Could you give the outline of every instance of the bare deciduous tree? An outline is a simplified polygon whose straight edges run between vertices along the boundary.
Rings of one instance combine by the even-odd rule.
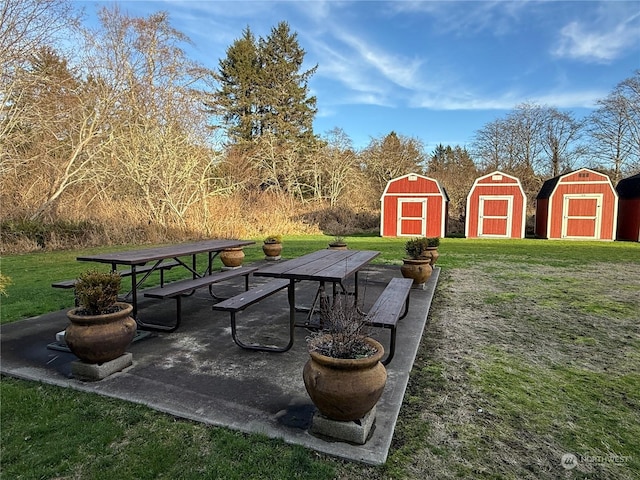
[[[352,141],[342,129],[334,128],[325,136],[326,145],[318,152],[317,173],[313,176],[316,181],[316,187],[321,193],[321,198],[328,200],[332,207],[337,205],[342,195],[351,187],[356,184],[359,177],[358,158],[353,148]]]
[[[87,36],[90,43],[86,63],[94,74],[109,84],[117,99],[109,127],[110,144],[108,168],[104,170],[104,185],[115,185],[133,202],[140,201],[140,208],[148,215],[149,220],[164,225],[172,218],[181,223],[190,207],[217,189],[213,173],[212,153],[209,145],[206,113],[201,109],[203,94],[195,85],[210,72],[187,59],[179,44],[188,40],[184,35],[171,27],[166,13],[158,13],[145,18],[130,17],[113,8],[100,10],[102,29]]]
[[[3,143],[6,151],[12,151],[11,158],[20,159],[14,162],[15,176],[23,179],[14,187],[22,188],[29,198],[23,197],[25,207],[29,206],[31,219],[36,219],[52,208],[66,190],[79,185],[96,174],[96,170],[92,168],[102,149],[108,142],[102,129],[104,113],[109,110],[99,84],[80,80],[67,68],[67,62],[51,49],[44,47],[29,56],[31,64],[17,73],[15,82],[17,97],[9,97],[8,113],[13,126],[7,127]]]
[[[631,97],[631,100],[625,96],[624,91],[619,85],[613,92],[604,99],[598,101],[598,107],[590,116],[587,130],[590,137],[590,153],[595,166],[603,167],[611,171],[612,180],[616,182],[620,180],[626,170],[631,170],[640,160],[640,151],[635,133],[637,123],[634,124],[634,114],[637,118],[638,107],[637,98]],[[636,122],[640,119],[636,118]]]
[[[547,170],[553,178],[554,177],[564,172],[573,169],[576,160],[585,154],[585,149],[580,142],[583,129],[583,123],[576,120],[571,113],[561,112],[555,108],[546,108],[542,136],[541,140],[543,149],[549,160],[548,168],[542,170]]]
[[[14,142],[8,142],[17,131],[22,115],[27,114],[24,109],[32,107],[22,99],[23,93],[32,88],[28,82],[39,82],[37,76],[25,74],[33,57],[43,48],[52,46],[58,37],[67,32],[77,23],[77,17],[72,10],[71,2],[67,0],[5,0],[0,5],[0,173],[3,177],[3,181],[15,174],[22,165],[24,158],[13,151]]]

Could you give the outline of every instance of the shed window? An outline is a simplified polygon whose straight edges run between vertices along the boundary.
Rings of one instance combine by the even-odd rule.
[[[417,181],[418,177],[416,174],[411,174],[408,176],[408,180],[411,181]]]
[[[501,181],[503,178],[503,176],[499,174],[492,176],[492,180],[497,181]]]

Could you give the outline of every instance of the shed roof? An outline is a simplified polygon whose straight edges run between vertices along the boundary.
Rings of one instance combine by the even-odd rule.
[[[435,183],[439,191],[442,195],[446,203],[450,201],[449,195],[446,190],[440,183],[437,179],[414,173],[410,173],[392,179],[388,181],[381,198],[383,198],[387,195],[391,185],[395,183],[403,180],[410,177],[420,178],[420,179]]]
[[[560,179],[562,175],[546,180],[543,184],[541,188],[536,197],[536,199],[548,199],[551,195]]]
[[[640,173],[630,177],[620,180],[616,187],[616,190],[620,198],[630,199],[631,198],[640,198]]]
[[[598,175],[607,175],[585,168],[582,168],[567,172],[547,180],[543,184],[541,188],[536,197],[536,199],[549,199],[559,181],[564,177],[571,175],[577,172],[583,171],[588,171],[594,173]]]

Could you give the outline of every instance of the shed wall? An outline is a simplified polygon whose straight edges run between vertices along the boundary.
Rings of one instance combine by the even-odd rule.
[[[537,199],[536,204],[535,229],[535,235],[540,238],[548,238],[547,230],[548,220],[548,211],[549,199]]]
[[[640,198],[630,199],[619,198],[618,207],[619,211],[618,218],[617,239],[622,240],[640,241]]]
[[[381,200],[381,235],[389,237],[403,236],[445,237],[447,203],[446,199],[435,180],[417,175],[411,175],[392,180],[388,183]],[[415,179],[410,181],[409,176]]]
[[[557,239],[589,239],[614,240],[617,220],[618,197],[608,177],[605,175],[585,168],[546,181],[537,197],[536,214],[536,235],[544,238]]]
[[[487,236],[499,236],[513,238],[522,238],[524,234],[525,210],[525,196],[520,186],[514,178],[503,175],[501,180],[492,179],[492,174],[484,178],[479,179],[470,192],[467,199],[466,224],[465,228],[467,237],[472,238]]]

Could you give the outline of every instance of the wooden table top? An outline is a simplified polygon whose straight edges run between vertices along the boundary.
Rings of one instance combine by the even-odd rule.
[[[253,274],[257,276],[263,276],[294,279],[295,280],[342,281],[359,270],[380,254],[380,251],[360,250],[338,250],[324,249],[260,269]]]
[[[148,262],[208,252],[218,252],[227,248],[242,247],[256,243],[254,241],[244,240],[207,240],[203,241],[150,248],[132,250],[119,252],[107,253],[76,257],[80,261],[90,261],[104,263],[111,263],[123,265],[142,265]]]

